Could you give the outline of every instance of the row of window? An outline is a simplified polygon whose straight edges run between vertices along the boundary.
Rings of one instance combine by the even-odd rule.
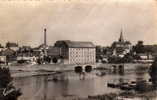
[[[72,60],[68,60],[72,63],[95,63],[95,59],[88,59],[84,60],[80,59],[70,59]]]
[[[95,57],[91,56],[93,57],[70,57],[70,59],[79,59],[83,60],[90,59],[88,60],[92,59],[95,59]]]
[[[69,52],[77,52],[75,53],[79,52],[77,53],[82,52],[87,53],[88,52],[92,53],[95,52],[95,49],[70,49]]]
[[[90,52],[84,51],[71,51],[68,53],[73,54],[82,54],[86,55],[84,54],[88,55],[91,54],[95,54],[95,52],[91,52],[90,50]]]
[[[70,50],[95,50],[95,48],[70,48]]]
[[[73,54],[79,54],[82,55],[80,54],[85,55],[91,55],[96,53],[94,52],[80,52],[76,51],[72,51],[68,53]]]
[[[95,57],[95,55],[89,54],[90,55],[85,55],[75,54],[71,54],[70,57],[77,57],[86,58],[91,57]]]
[[[76,60],[83,61],[86,60],[84,61],[88,60],[90,61],[91,59],[91,61],[95,60],[95,56],[90,56],[88,57],[69,57],[70,60]]]

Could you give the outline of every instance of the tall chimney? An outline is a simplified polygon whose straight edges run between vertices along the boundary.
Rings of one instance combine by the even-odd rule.
[[[47,34],[46,33],[47,29],[45,27],[44,30],[44,45],[47,45]]]

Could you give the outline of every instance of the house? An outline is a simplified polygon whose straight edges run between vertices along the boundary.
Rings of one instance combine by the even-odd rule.
[[[6,62],[6,56],[0,56],[0,64],[3,64],[1,63],[5,64]]]
[[[15,61],[17,57],[16,52],[13,50],[9,48],[7,48],[1,52],[1,56],[5,56],[6,58],[7,63],[8,62],[11,61]]]
[[[79,65],[88,64],[95,64],[96,60],[96,49],[95,45],[91,42],[84,42],[74,41],[66,40],[62,40],[60,41],[56,41],[55,45],[53,46],[61,48],[61,56],[63,57],[64,61],[63,60],[64,64],[75,64]]]
[[[33,49],[29,46],[23,46],[21,47],[20,47],[17,53],[18,56],[33,56]]]
[[[125,41],[123,37],[123,32],[121,31],[120,37],[118,41],[113,42],[112,46],[111,47],[113,51],[113,55],[116,56],[123,57],[123,56],[131,51],[132,47],[131,43],[129,41]]]
[[[141,63],[153,63],[154,59],[152,55],[150,54],[143,53],[139,53],[137,54],[136,55],[136,60],[135,58],[134,62]]]
[[[17,43],[7,42],[6,44],[6,48],[7,48],[11,49],[15,51],[19,50],[18,44]]]
[[[0,52],[4,50],[4,48],[0,43]]]
[[[60,57],[61,55],[61,48],[57,47],[49,46],[49,48],[47,50],[47,56],[54,57]]]
[[[43,55],[43,51],[37,47],[32,49],[33,55],[33,56],[38,57]]]
[[[145,53],[139,53],[135,55],[139,57],[139,59],[144,60],[153,60],[153,56],[151,54]]]

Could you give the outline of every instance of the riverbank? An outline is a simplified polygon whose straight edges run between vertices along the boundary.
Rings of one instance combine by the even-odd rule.
[[[60,72],[70,71],[74,71],[74,69],[75,65],[71,65],[55,64],[46,64],[42,65],[32,64],[27,64],[29,65],[13,66],[8,66],[10,70],[12,77],[27,77],[34,76],[47,75],[56,74],[54,73],[59,72],[62,71]],[[124,64],[124,70],[127,71],[138,69],[142,70],[142,69],[146,70],[144,69],[149,69],[150,64],[149,66],[149,64],[145,64],[135,63],[137,64],[131,63],[126,63],[128,64]],[[121,64],[105,64],[97,63],[96,66],[97,69],[101,69],[101,68],[106,70],[110,70],[114,69],[111,67],[115,66],[119,66]],[[136,66],[137,68],[134,67]]]

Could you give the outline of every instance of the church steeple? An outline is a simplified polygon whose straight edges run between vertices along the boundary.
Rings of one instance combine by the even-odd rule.
[[[123,34],[123,30],[121,28],[120,39],[119,37],[119,42],[124,42]]]
[[[47,30],[48,29],[44,28],[44,44],[46,47],[47,43],[47,32],[46,34]]]

